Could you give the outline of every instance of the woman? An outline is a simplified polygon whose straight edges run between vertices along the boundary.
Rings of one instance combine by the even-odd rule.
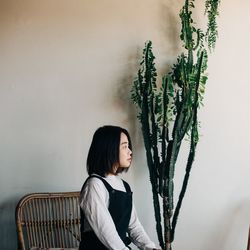
[[[124,171],[127,171],[131,164],[132,158],[132,147],[129,133],[125,129],[114,126],[103,126],[96,130],[92,140],[87,159],[87,169],[89,176],[83,185],[80,196],[81,218],[81,239],[79,250],[126,250],[131,249],[128,245],[132,242],[140,249],[151,250],[156,248],[155,244],[151,241],[138,220],[137,215],[132,200],[132,194],[129,184],[118,177],[118,174]]]

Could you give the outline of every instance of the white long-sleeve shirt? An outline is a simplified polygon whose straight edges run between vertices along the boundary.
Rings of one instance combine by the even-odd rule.
[[[109,203],[109,195],[108,191],[101,180],[97,178],[90,178],[87,182],[84,188],[81,193],[80,198],[80,206],[83,211],[85,216],[84,227],[84,231],[88,231],[93,230],[96,235],[99,239],[108,249],[113,250],[126,250],[128,249],[123,242],[117,233],[116,228],[108,209]],[[132,241],[139,249],[144,250],[152,249],[156,247],[154,243],[150,239],[143,228],[137,216],[136,211],[134,205],[132,205],[132,209],[131,216],[128,228],[128,232],[130,237]],[[126,192],[123,182],[118,176],[112,175],[107,175],[104,179],[113,187],[111,188],[121,191]]]

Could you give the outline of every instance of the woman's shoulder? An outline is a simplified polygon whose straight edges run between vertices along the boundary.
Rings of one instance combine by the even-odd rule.
[[[82,187],[81,192],[81,197],[89,197],[93,195],[101,195],[101,194],[106,196],[107,190],[104,183],[103,182],[100,176],[94,176],[90,175],[85,181]]]
[[[87,187],[99,187],[103,188],[104,186],[104,184],[103,177],[99,176],[100,175],[92,174],[94,175],[90,175],[86,180],[84,185]]]
[[[104,184],[101,179],[97,177],[92,176],[87,178],[82,188],[79,200],[82,208],[86,207],[90,205],[91,206],[97,202],[97,203],[101,201],[105,201],[105,203],[107,203],[109,195],[109,194]]]

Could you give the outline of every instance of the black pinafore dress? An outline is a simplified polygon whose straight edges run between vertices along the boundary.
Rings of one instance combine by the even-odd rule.
[[[131,242],[127,236],[127,232],[132,210],[132,193],[129,185],[127,182],[123,181],[126,191],[127,192],[120,191],[112,188],[112,187],[106,180],[99,176],[94,175],[89,177],[88,177],[84,184],[82,188],[83,189],[87,181],[91,178],[97,178],[101,180],[105,186],[109,193],[109,205],[108,209],[114,222],[117,231],[120,237],[124,243],[127,247]],[[81,241],[79,246],[79,250],[106,250],[109,249],[105,247],[97,237],[93,231],[84,232],[84,214],[81,208],[80,210],[81,216]]]

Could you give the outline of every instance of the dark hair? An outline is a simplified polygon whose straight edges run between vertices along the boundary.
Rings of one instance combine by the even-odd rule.
[[[114,165],[115,164],[119,163],[119,157],[120,141],[121,133],[123,133],[128,137],[129,147],[132,151],[132,146],[130,137],[128,132],[126,129],[116,126],[107,125],[97,129],[94,134],[91,145],[89,149],[87,160],[87,170],[89,175],[94,173],[104,177],[108,173],[112,173]],[[117,173],[124,172],[122,171],[128,170],[123,168],[118,168]]]

